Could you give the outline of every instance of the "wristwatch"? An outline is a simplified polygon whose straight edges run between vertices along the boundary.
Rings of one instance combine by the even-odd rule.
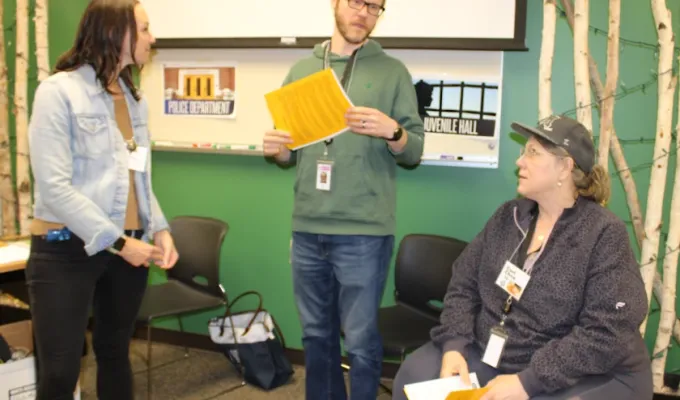
[[[114,254],[118,254],[123,248],[125,246],[126,242],[125,236],[121,236],[115,241],[111,247],[106,250],[108,250],[112,253]]]
[[[392,138],[389,138],[385,140],[392,141],[396,141],[400,140],[404,133],[404,131],[403,129],[399,124],[396,129],[393,131],[393,135]]]

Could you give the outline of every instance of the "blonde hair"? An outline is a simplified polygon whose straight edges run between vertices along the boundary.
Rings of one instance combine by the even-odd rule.
[[[602,166],[595,164],[589,174],[585,172],[575,163],[572,172],[572,179],[579,195],[590,200],[594,201],[603,206],[607,205],[610,195],[610,178]],[[559,157],[571,157],[565,149],[538,137],[539,141],[548,152]]]

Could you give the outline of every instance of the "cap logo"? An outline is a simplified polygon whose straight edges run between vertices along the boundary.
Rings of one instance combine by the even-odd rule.
[[[569,146],[569,139],[567,138],[565,138],[563,142],[563,145],[567,147]]]
[[[554,122],[561,118],[558,116],[550,116],[541,121],[540,123],[543,130],[552,132],[553,128],[552,126]]]

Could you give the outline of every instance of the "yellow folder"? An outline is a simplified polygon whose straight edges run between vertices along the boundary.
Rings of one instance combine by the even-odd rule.
[[[488,388],[482,388],[478,389],[472,389],[468,390],[456,391],[452,392],[447,395],[446,400],[477,400],[481,399],[484,394],[490,389]]]
[[[327,140],[344,132],[348,129],[344,115],[352,104],[332,69],[325,69],[265,94],[265,99],[276,129],[286,131],[291,134],[293,141],[288,147],[293,150],[304,147],[323,140]]]

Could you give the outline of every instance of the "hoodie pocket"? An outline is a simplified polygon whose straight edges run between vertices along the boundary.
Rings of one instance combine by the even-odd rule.
[[[335,216],[350,219],[365,219],[369,220],[374,217],[378,206],[377,202],[378,198],[377,192],[367,177],[369,171],[366,161],[362,155],[352,155],[336,161],[333,179],[335,180],[333,189],[335,192],[335,208],[330,212]]]

